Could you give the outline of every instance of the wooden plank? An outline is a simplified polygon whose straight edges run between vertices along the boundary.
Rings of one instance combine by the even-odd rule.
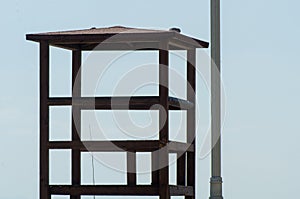
[[[130,140],[123,140],[121,141],[51,141],[47,144],[49,149],[77,149],[83,152],[85,151],[102,152],[120,152],[125,151],[136,152],[134,151],[141,152],[153,152],[159,149],[159,140],[140,140],[136,141]],[[168,149],[170,153],[184,152],[187,151],[194,152],[194,145],[192,144],[172,141],[168,143]]]
[[[49,142],[48,147],[51,149],[76,149],[84,152],[88,151],[97,152],[123,152],[128,151],[132,152],[136,151],[141,152],[149,152],[157,150],[159,147],[159,142],[154,140],[145,140],[139,141],[126,140],[122,141],[70,141],[53,141]]]
[[[136,153],[134,152],[127,152],[127,184],[131,186],[133,186],[137,184],[137,178],[136,171],[137,173],[136,166]]]
[[[159,135],[160,144],[159,155],[159,169],[160,167],[159,174],[159,193],[160,199],[170,199],[169,180],[169,154],[168,150],[166,146],[169,140],[169,131],[168,124],[169,106],[168,101],[169,91],[168,87],[169,83],[169,59],[168,44],[163,42],[159,50],[159,99],[161,107],[159,110],[159,130],[160,128]]]
[[[81,47],[81,45],[75,44],[70,44],[58,45],[60,44],[57,45],[53,44],[55,45],[50,45],[58,48],[63,48],[64,49],[73,51],[74,50],[82,50]]]
[[[49,139],[49,108],[47,104],[47,100],[49,96],[49,46],[47,42],[43,41],[40,44],[40,198],[45,199],[50,199],[51,197],[49,193],[49,151],[47,146]]]
[[[98,44],[100,43],[88,44],[82,44],[81,46],[82,50],[88,50],[99,51],[103,50],[108,51],[113,50],[111,51],[118,50],[116,51],[125,50],[132,50],[153,51],[157,49],[159,45],[158,42],[130,42],[132,43],[125,42],[121,42],[119,43],[104,43]]]
[[[83,185],[79,186],[65,185],[52,185],[51,184],[50,189],[51,194],[60,195],[68,195],[72,194],[83,195],[109,195],[113,196],[122,195],[148,196],[154,196],[159,194],[159,186],[143,185],[132,186],[122,185]],[[168,186],[170,190],[170,194],[173,196],[192,196],[194,191],[192,186],[177,186],[171,185],[169,186]]]
[[[175,35],[171,32],[166,32],[164,33],[141,33],[143,34],[135,33],[127,33],[117,34],[68,34],[64,35],[60,34],[55,35],[37,34],[27,34],[26,37],[27,40],[36,41],[44,40],[48,40],[51,45],[74,44],[92,44],[99,43],[97,44],[104,43],[120,43],[125,42],[129,43],[134,42],[159,42]]]
[[[147,110],[151,108],[154,104],[159,104],[159,97],[151,96],[145,97],[83,97],[77,98],[63,97],[49,98],[48,105],[53,106],[69,106],[73,105],[80,106],[81,109],[99,109],[108,110],[112,109],[117,110],[126,110],[130,109],[135,110]],[[187,110],[195,106],[194,104],[188,101],[172,97],[168,97],[169,105],[169,109],[174,110]]]
[[[187,81],[189,85],[187,85],[187,100],[193,103],[195,103],[196,81],[196,50],[194,49],[195,50],[191,50],[187,51]],[[196,129],[195,124],[196,110],[194,106],[192,109],[187,110],[187,142],[189,143],[193,143],[195,146],[195,134]],[[187,185],[190,186],[194,187],[194,192],[195,190],[195,178],[196,170],[195,163],[196,165],[195,158],[195,152],[187,152]],[[192,196],[187,196],[186,199],[194,199],[194,197]]]
[[[133,50],[138,51],[153,51],[157,50],[158,46],[158,42],[137,42],[127,43],[122,42],[124,43],[98,43],[78,44],[52,44],[52,46],[65,49],[70,50],[95,51],[103,51],[101,50],[110,51],[116,51],[125,50],[129,51]],[[179,44],[175,45],[177,44],[173,45],[170,45],[170,50],[181,50],[186,49]]]
[[[133,186],[121,185],[83,185],[79,186],[65,185],[53,185],[49,187],[52,194],[59,195],[68,195],[72,193],[72,194],[81,195],[127,195],[146,196],[151,196],[158,195],[158,187],[156,186],[144,185]]]
[[[79,50],[73,50],[72,53],[72,97],[76,98],[81,96],[81,51]],[[72,185],[77,185],[77,186],[81,184],[81,155],[80,150],[76,149],[72,149]],[[81,111],[80,107],[76,106],[72,106],[72,141],[80,141],[81,121]],[[80,195],[75,194],[71,194],[71,199],[80,199]]]

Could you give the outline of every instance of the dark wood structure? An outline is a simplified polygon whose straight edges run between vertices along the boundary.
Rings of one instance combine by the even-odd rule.
[[[178,32],[171,30],[166,31],[128,28],[116,26],[108,28],[93,28],[85,30],[31,34],[26,35],[27,40],[39,42],[40,46],[40,199],[50,199],[52,195],[69,195],[71,199],[79,199],[81,195],[141,195],[146,196],[156,195],[163,199],[168,199],[172,196],[185,196],[190,199],[195,198],[195,102],[196,72],[195,68],[196,58],[196,48],[207,48],[209,43],[183,35]],[[128,98],[111,96],[112,97],[81,97],[81,80],[74,86],[76,76],[81,79],[81,52],[92,50],[159,50],[159,96],[139,97],[131,97],[128,104]],[[166,110],[187,110],[187,143],[169,141],[169,127],[167,122],[159,120],[159,140],[127,141],[112,141],[116,147],[112,147],[111,141],[81,141],[79,127],[75,128],[74,115],[80,120],[81,109],[100,109],[105,110],[116,109],[147,110],[154,104],[159,104]],[[81,185],[81,153],[88,150],[93,151],[127,151],[127,168],[136,169],[136,152],[152,152],[152,183],[148,185],[136,185],[136,173],[127,173],[127,185]],[[49,97],[49,49],[50,45],[66,49],[72,50],[72,71],[73,93],[72,97]],[[169,92],[168,83],[169,50],[187,50],[187,81],[191,86],[187,86],[187,99],[169,98]],[[72,149],[72,185],[49,185],[49,149]],[[72,106],[73,111],[72,120],[72,141],[49,141],[49,106]],[[168,159],[169,153],[177,153],[177,185],[169,185],[169,170]],[[166,163],[163,168],[158,168],[161,163]],[[164,110],[159,110],[160,117]],[[112,108],[112,98],[115,102]]]

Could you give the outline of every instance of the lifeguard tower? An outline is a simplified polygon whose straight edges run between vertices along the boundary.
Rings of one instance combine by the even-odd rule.
[[[131,28],[116,26],[107,28],[94,28],[83,30],[30,34],[26,35],[27,40],[38,42],[40,46],[40,199],[50,199],[52,195],[68,195],[72,199],[78,199],[84,195],[107,195],[158,196],[162,199],[168,199],[172,196],[185,196],[189,199],[195,198],[195,124],[196,58],[196,48],[208,48],[208,43],[182,34],[177,29],[165,30],[155,30]],[[115,96],[101,97],[81,97],[81,79],[82,51],[105,51],[123,50],[128,51],[135,50],[144,51],[153,50],[159,52],[159,96],[151,96],[119,97]],[[167,123],[159,117],[159,139],[155,140],[117,141],[82,141],[80,137],[81,110],[148,110],[156,104],[160,105],[159,116],[166,113]],[[127,185],[81,185],[81,153],[88,151],[99,152],[108,152],[125,151],[127,155],[127,169],[132,171],[127,173]],[[72,78],[73,92],[72,97],[49,97],[49,51],[50,45],[72,51]],[[187,99],[181,99],[169,97],[169,69],[169,54],[170,50],[183,50],[187,52],[186,74],[187,86]],[[50,106],[71,106],[73,111],[72,118],[72,141],[49,141],[49,110]],[[49,185],[49,153],[50,149],[68,149],[72,150],[71,165],[71,185]],[[187,127],[186,132],[187,142],[177,142],[169,140],[169,110],[187,111]],[[136,152],[151,152],[152,182],[148,185],[136,185],[136,172],[131,172],[136,169]],[[177,153],[177,185],[169,185],[169,166],[168,162],[170,153]]]

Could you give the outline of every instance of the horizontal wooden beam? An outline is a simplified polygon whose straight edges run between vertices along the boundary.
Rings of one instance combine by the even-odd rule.
[[[159,48],[159,43],[157,42],[135,42],[127,43],[129,42],[115,43],[107,43],[101,42],[103,43],[86,44],[82,44],[80,45],[80,49],[84,51],[92,51],[90,50],[97,51],[118,51],[122,50],[129,51],[157,51]],[[169,50],[183,50],[194,49],[194,47],[188,47],[183,45],[175,44],[170,45]],[[67,49],[69,47],[68,44],[64,44],[60,46]]]
[[[147,196],[157,195],[158,191],[158,187],[143,185],[138,186],[116,185],[83,185],[79,186],[65,185],[54,185],[50,186],[50,192],[51,194],[60,195],[68,195],[72,193],[72,194],[79,195],[149,195]]]
[[[125,185],[83,185],[79,186],[65,185],[52,185],[48,188],[50,188],[50,193],[54,195],[70,195],[71,193],[77,195],[130,195],[149,196],[153,196],[158,195],[159,191],[158,190],[158,186],[144,185],[131,186]],[[184,186],[170,185],[170,195],[175,196],[192,196],[193,194],[193,187],[189,186],[188,187]]]
[[[49,142],[49,149],[78,149],[82,151],[88,151],[109,152],[136,151],[142,152],[153,151],[157,149],[159,144],[158,141],[130,141],[126,140],[126,141],[78,141],[53,141]]]
[[[157,140],[143,140],[139,141],[126,140],[122,141],[52,141],[48,142],[48,149],[77,149],[82,151],[105,152],[123,152],[127,151],[138,152],[150,152],[155,151],[159,149],[160,142]],[[170,153],[190,151],[188,152],[194,152],[194,146],[193,144],[177,142],[172,141],[168,143],[168,149]]]
[[[71,34],[64,35],[60,34],[59,35],[35,34],[27,34],[26,37],[27,40],[35,41],[39,42],[41,40],[48,40],[51,45],[56,44],[80,44],[97,43],[101,43],[101,42],[105,43],[138,42],[160,42],[169,38],[173,36],[173,33],[167,32],[165,33],[152,33],[134,34],[130,33],[114,34]]]
[[[118,50],[116,51],[125,50],[133,50],[131,51],[138,50],[148,50],[157,51],[159,44],[158,42],[134,42],[128,43],[130,42],[114,43],[107,43],[101,42],[103,43],[87,44],[83,44],[81,45],[81,49],[87,51],[93,50],[94,51],[111,51]]]
[[[171,39],[170,40],[173,44],[176,43],[181,44],[183,49],[189,49],[193,46],[195,47],[192,49],[199,48],[207,48],[209,47],[209,43],[201,40],[195,39],[188,37],[185,35],[178,33],[174,32],[175,36]]]
[[[84,97],[78,98],[66,97],[48,98],[48,106],[80,106],[81,109],[86,109],[90,110],[94,109],[101,110],[149,110],[150,108],[154,110],[158,110],[158,106],[156,107],[154,106],[159,104],[159,97],[147,96],[145,97]],[[171,97],[168,98],[169,104],[169,110],[187,110],[193,107],[194,104],[186,100]]]
[[[81,47],[81,45],[75,44],[66,44],[62,45],[56,44],[58,45],[55,44],[53,45],[51,45],[51,46],[64,49],[69,50],[73,50],[71,51],[76,50],[82,50]]]

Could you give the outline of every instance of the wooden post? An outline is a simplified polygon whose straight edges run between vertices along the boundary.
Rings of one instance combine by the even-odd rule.
[[[153,151],[155,152],[151,152],[151,165],[152,173],[151,175],[152,179],[152,183],[150,184],[154,185],[158,185],[159,179],[159,171],[158,173],[159,165],[159,156],[158,151]]]
[[[196,125],[195,121],[196,107],[195,101],[196,83],[196,50],[194,49],[192,50],[188,50],[187,53],[187,84],[188,82],[187,89],[187,100],[194,104],[194,107],[188,110],[187,111],[187,142],[195,145],[195,136],[196,130],[195,125]],[[195,197],[195,178],[196,170],[195,163],[196,165],[195,158],[195,152],[187,152],[187,186],[191,186],[194,188],[193,191],[193,196],[186,196],[187,199],[194,199]]]
[[[159,51],[159,98],[161,107],[159,110],[159,126],[160,130],[159,135],[160,144],[159,157],[159,193],[160,199],[170,199],[169,180],[169,156],[167,147],[166,147],[169,139],[168,116],[169,115],[168,110],[169,109],[168,102],[169,91],[168,87],[169,83],[169,66],[168,68],[169,60],[168,43],[161,43]]]
[[[222,188],[221,165],[221,111],[221,100],[220,93],[221,95],[220,84],[221,67],[220,56],[221,58],[220,51],[220,0],[211,0],[211,58],[212,62],[211,67],[211,139],[212,147],[211,160],[212,174],[210,184],[211,184],[210,197],[212,199],[222,199]]]
[[[178,152],[177,155],[177,185],[181,185],[185,186],[186,184],[186,153]],[[181,157],[178,157],[179,156]]]
[[[49,152],[48,148],[49,136],[49,108],[47,104],[48,99],[49,95],[49,44],[45,41],[41,41],[40,44],[40,199],[51,199],[51,196],[49,192]]]
[[[73,50],[72,53],[72,97],[81,97],[81,51],[79,50]],[[81,155],[80,150],[76,149],[72,149],[72,185],[80,185],[81,183]],[[73,104],[72,109],[72,140],[75,141],[79,141],[81,140],[80,136],[81,128],[81,112],[80,107],[74,106]],[[80,195],[71,195],[71,199],[80,199]]]
[[[127,152],[127,184],[130,186],[135,186],[137,183],[137,177],[136,177],[137,175],[136,170],[137,172],[136,167],[136,152],[129,152],[131,151]]]

